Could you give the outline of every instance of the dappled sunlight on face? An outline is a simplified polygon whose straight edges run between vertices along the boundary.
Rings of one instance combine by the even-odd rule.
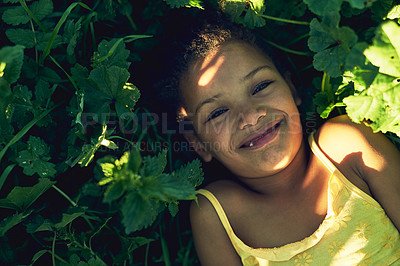
[[[210,83],[217,73],[219,69],[224,62],[226,57],[220,56],[216,59],[216,61],[213,65],[209,66],[208,62],[204,62],[202,67],[202,71],[204,68],[204,71],[200,77],[198,81],[198,86],[202,87],[206,86]],[[206,65],[206,66],[203,65],[207,64]]]

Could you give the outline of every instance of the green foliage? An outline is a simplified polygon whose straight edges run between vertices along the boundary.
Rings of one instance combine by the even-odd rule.
[[[346,111],[353,121],[358,122],[366,121],[369,126],[376,132],[380,131],[385,132],[389,131],[395,133],[400,136],[400,55],[400,26],[390,20],[377,28],[375,37],[373,40],[373,44],[364,50],[367,62],[379,68],[379,72],[370,70],[370,67],[365,70],[349,72],[346,81],[354,83],[358,93],[348,97],[343,100],[346,105]]]
[[[166,29],[172,18],[183,16],[187,19],[195,19],[205,9],[223,10],[234,21],[252,29],[264,40],[282,51],[294,69],[293,76],[298,80],[297,91],[306,100],[313,98],[308,107],[304,103],[305,117],[311,117],[315,110],[324,119],[346,112],[353,121],[366,123],[375,131],[385,132],[394,143],[400,143],[400,122],[400,55],[399,2],[394,0],[336,0],[330,1],[308,0],[289,0],[283,6],[281,0],[222,0],[164,0],[140,1],[113,0],[81,2],[42,0],[4,0],[5,7],[0,10],[2,23],[0,55],[0,234],[0,264],[115,265],[152,265],[156,263],[167,265],[192,265],[197,263],[190,231],[180,227],[188,220],[181,201],[195,199],[195,189],[204,182],[200,160],[194,160],[184,165],[180,156],[173,153],[173,144],[164,124],[153,116],[152,92],[146,86],[137,88],[158,69],[154,62],[145,60],[170,29]],[[151,66],[151,74],[142,76],[140,66],[147,63]]]
[[[157,216],[165,207],[175,203],[179,200],[185,200],[194,199],[195,192],[193,187],[202,183],[203,174],[199,166],[199,162],[189,164],[178,171],[170,174],[163,173],[167,163],[166,156],[166,150],[164,150],[156,156],[147,156],[142,158],[137,148],[131,152],[127,152],[119,159],[113,159],[109,157],[105,157],[98,161],[104,175],[104,179],[99,182],[100,185],[109,184],[105,193],[104,202],[109,203],[120,200],[120,202],[123,219],[122,221],[128,234],[148,226],[153,223]],[[191,174],[186,176],[182,175],[183,171]],[[193,179],[197,181],[195,183],[188,181]],[[176,213],[172,209],[172,213]]]
[[[16,160],[19,166],[24,168],[23,173],[27,175],[31,176],[36,173],[41,177],[53,177],[56,173],[55,166],[56,165],[47,161],[50,160],[49,153],[49,148],[43,140],[37,137],[30,136],[27,145],[27,149],[20,151]]]
[[[333,77],[339,77],[343,72],[343,68],[346,58],[349,54],[353,45],[357,42],[357,36],[351,28],[347,27],[338,27],[340,17],[338,13],[329,13],[323,20],[321,24],[315,17],[311,22],[310,27],[310,37],[308,40],[308,45],[311,51],[316,52],[313,64],[316,70],[324,71],[329,75]]]
[[[169,6],[173,8],[188,7],[193,7],[202,8],[202,1],[200,0],[164,0]]]

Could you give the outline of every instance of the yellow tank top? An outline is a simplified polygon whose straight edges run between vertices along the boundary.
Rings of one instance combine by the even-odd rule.
[[[316,231],[306,239],[275,248],[253,248],[247,245],[238,238],[234,232],[221,205],[215,196],[207,190],[203,189],[198,190],[198,193],[206,197],[213,205],[235,249],[241,258],[243,265],[253,266],[276,265],[293,265],[297,266],[318,265],[400,265],[400,234],[378,202],[350,182],[346,178],[322,152],[311,134],[308,139],[312,151],[330,171],[331,175],[328,184],[328,208],[326,216]]]

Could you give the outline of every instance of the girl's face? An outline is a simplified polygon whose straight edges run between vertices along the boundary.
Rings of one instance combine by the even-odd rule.
[[[188,117],[193,123],[195,131],[184,133],[197,152],[206,161],[210,161],[214,157],[227,167],[234,174],[241,177],[262,177],[275,174],[290,164],[299,150],[302,142],[302,130],[298,111],[294,97],[295,91],[291,82],[281,76],[270,59],[258,49],[244,42],[235,41],[224,44],[219,50],[194,63],[181,81],[181,92]]]

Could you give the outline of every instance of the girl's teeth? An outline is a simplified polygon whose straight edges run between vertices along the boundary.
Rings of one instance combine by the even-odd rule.
[[[250,142],[249,147],[252,147],[254,145],[253,142]]]

